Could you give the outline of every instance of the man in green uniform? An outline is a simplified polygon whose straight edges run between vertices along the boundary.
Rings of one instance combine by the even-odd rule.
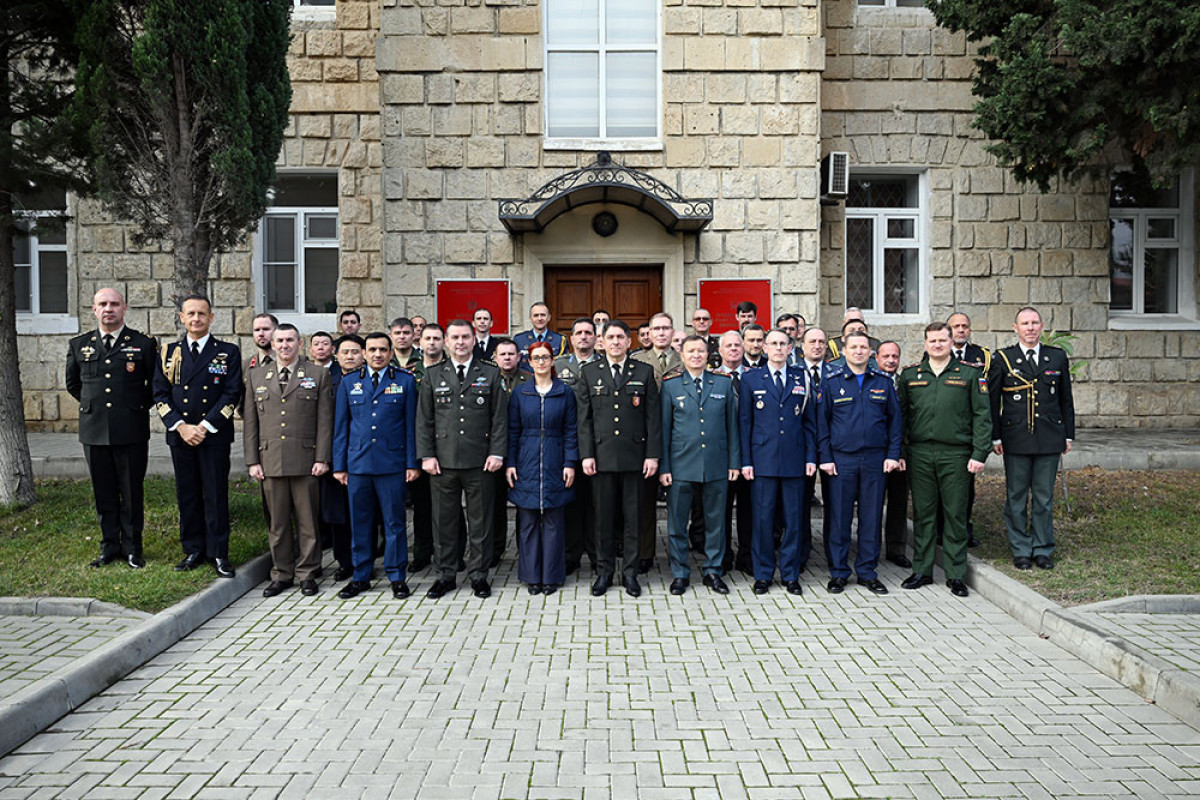
[[[986,378],[980,369],[951,358],[951,332],[948,325],[939,321],[925,327],[925,358],[918,364],[907,366],[901,373],[898,384],[904,436],[902,467],[909,474],[914,516],[914,545],[913,574],[902,583],[904,589],[916,589],[932,583],[937,508],[944,513],[943,566],[951,593],[961,597],[969,595],[965,582],[967,542],[966,517],[970,476],[982,472],[991,444],[991,413]]]

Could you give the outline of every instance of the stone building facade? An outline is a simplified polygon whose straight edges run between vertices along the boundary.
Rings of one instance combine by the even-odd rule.
[[[512,316],[520,322],[529,303],[546,297],[572,317],[571,303],[616,304],[633,283],[683,324],[695,309],[699,278],[772,278],[776,311],[793,310],[835,334],[845,305],[863,306],[873,333],[902,342],[906,360],[919,358],[922,326],[960,309],[971,315],[977,341],[987,346],[1010,344],[1013,315],[1025,303],[1042,308],[1048,328],[1072,333],[1079,371],[1075,403],[1083,424],[1097,426],[1191,426],[1200,423],[1200,322],[1197,314],[1195,179],[1189,172],[1167,193],[1089,179],[1044,193],[1020,185],[986,153],[981,135],[971,127],[973,45],[934,25],[932,14],[906,0],[665,0],[658,6],[623,0],[337,0],[336,13],[299,9],[290,61],[294,84],[293,119],[279,163],[282,179],[322,191],[313,225],[336,214],[336,242],[295,239],[299,250],[316,247],[311,270],[280,268],[261,232],[213,265],[218,334],[246,333],[254,311],[272,307],[307,331],[334,326],[333,308],[357,307],[372,328],[397,315],[432,314],[437,280],[449,278],[510,279]],[[173,311],[162,306],[171,264],[166,253],[134,251],[123,227],[81,202],[68,229],[70,310],[65,315],[26,314],[20,342],[30,427],[70,428],[76,407],[62,389],[61,363],[68,332],[90,327],[89,298],[96,287],[116,283],[130,296],[130,324],[164,336],[174,332]],[[585,183],[601,153],[654,182],[649,190],[588,194]],[[834,151],[850,155],[849,197],[823,202],[819,162]],[[521,221],[505,217],[503,200],[536,200],[544,187],[559,203]],[[711,221],[691,225],[665,197],[710,202]],[[602,236],[592,226],[601,211],[613,214],[617,232]],[[278,212],[308,232],[308,205]],[[336,272],[319,247],[336,249]]]

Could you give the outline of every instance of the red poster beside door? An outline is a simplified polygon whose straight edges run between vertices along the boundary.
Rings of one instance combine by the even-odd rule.
[[[435,314],[438,324],[443,326],[456,319],[460,318],[470,322],[475,312],[481,308],[489,310],[493,319],[492,335],[510,336],[510,308],[509,279],[445,279],[435,281]]]
[[[736,306],[743,301],[751,301],[757,305],[757,323],[769,330],[773,324],[772,279],[699,279],[698,284],[698,307],[705,308],[711,313],[713,320],[710,332],[714,335],[718,335],[728,330],[738,330],[736,315]]]

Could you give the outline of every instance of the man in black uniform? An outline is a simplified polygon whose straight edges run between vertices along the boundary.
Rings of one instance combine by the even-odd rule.
[[[143,484],[148,462],[149,412],[153,399],[152,383],[157,346],[152,338],[125,326],[126,302],[118,290],[106,287],[95,294],[92,309],[99,323],[98,329],[73,338],[69,344],[66,368],[66,389],[80,403],[79,434],[92,482],[94,498],[102,534],[101,554],[88,565],[97,568],[124,557],[131,568],[144,568],[142,541],[144,522]]]
[[[952,340],[951,355],[961,362],[981,369],[985,376],[989,374],[991,355],[989,350],[970,341],[971,325],[969,316],[962,312],[956,312],[948,318],[947,322],[951,330]],[[979,543],[975,536],[972,518],[972,513],[976,495],[974,474],[972,475],[969,488],[967,516],[968,547],[976,547]],[[942,534],[944,519],[939,510],[937,525],[939,540]]]
[[[184,298],[179,315],[186,332],[182,339],[162,345],[155,367],[154,394],[156,409],[168,431],[166,435],[173,462],[180,519],[180,536],[184,557],[175,567],[176,571],[194,570],[207,560],[212,560],[220,577],[231,578],[236,575],[228,556],[229,527],[228,484],[231,445],[234,437],[233,415],[242,392],[242,365],[240,349],[234,344],[218,340],[209,332],[214,317],[209,300],[200,294]]]
[[[594,596],[603,595],[611,585],[615,567],[615,546],[619,516],[623,532],[623,584],[628,595],[640,597],[641,589],[637,579],[639,546],[642,536],[651,536],[653,531],[639,531],[639,512],[647,479],[656,475],[662,446],[659,394],[652,365],[627,357],[630,341],[628,325],[613,319],[605,330],[606,358],[592,361],[584,365],[575,387],[578,404],[578,435],[582,469],[587,476],[595,476],[594,489],[598,530],[597,543],[597,577],[591,590]]]

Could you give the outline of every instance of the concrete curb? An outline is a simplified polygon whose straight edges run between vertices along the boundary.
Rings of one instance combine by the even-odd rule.
[[[1200,596],[1148,596],[1118,599],[1075,609],[1066,609],[974,557],[968,556],[967,582],[978,593],[1038,634],[1154,703],[1189,725],[1200,730],[1200,676],[1181,669],[1111,633],[1081,615],[1080,611],[1118,611],[1152,613],[1200,613]]]
[[[158,613],[84,657],[30,685],[0,703],[0,757],[8,754],[73,710],[126,676],[201,626],[268,577],[271,565],[270,554],[264,554],[239,568],[237,576],[231,580],[218,580],[203,590]]]
[[[0,615],[17,616],[101,616],[105,617],[150,619],[154,616],[149,613],[126,608],[122,606],[89,598],[69,597],[44,597],[36,598],[14,597],[0,597]]]

